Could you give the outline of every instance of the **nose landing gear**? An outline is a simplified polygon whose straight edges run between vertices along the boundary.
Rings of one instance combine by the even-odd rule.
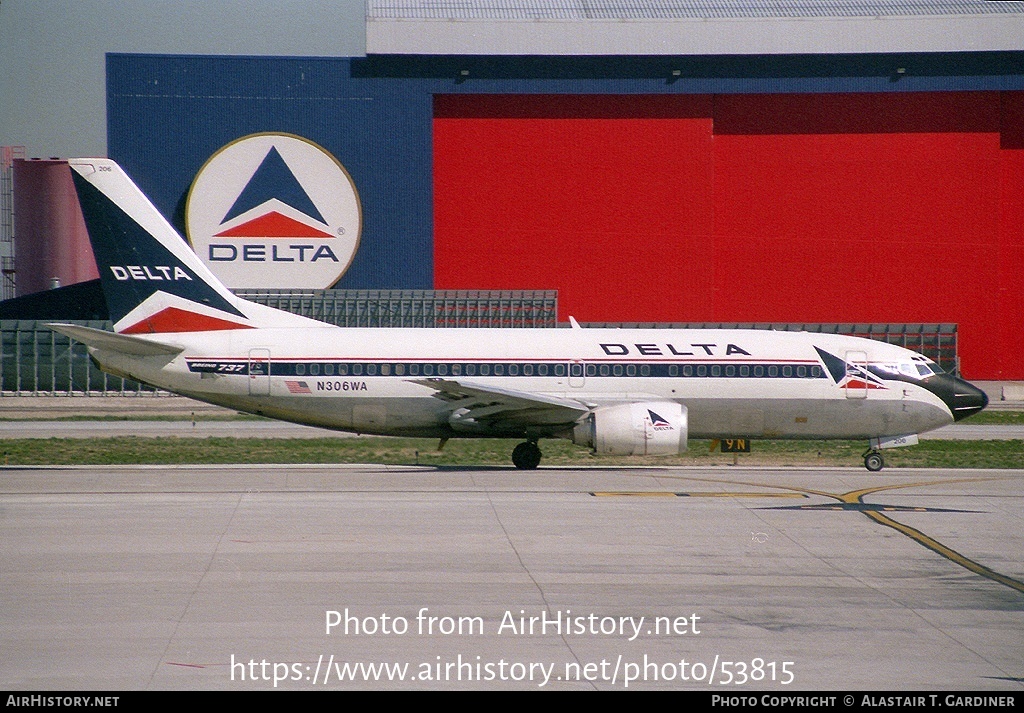
[[[866,469],[871,472],[879,472],[884,466],[884,460],[882,455],[878,450],[870,449],[863,456]]]

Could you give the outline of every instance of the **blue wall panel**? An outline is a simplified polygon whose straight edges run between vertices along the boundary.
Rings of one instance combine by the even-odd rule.
[[[174,57],[148,55],[108,55],[108,143],[111,158],[117,159],[164,214],[183,232],[185,199],[194,176],[213,153],[233,140],[257,132],[293,133],[320,144],[342,162],[353,178],[363,204],[363,232],[355,259],[337,287],[350,289],[381,288],[432,289],[433,283],[431,176],[431,94],[399,82],[351,80],[349,60],[325,59]]]

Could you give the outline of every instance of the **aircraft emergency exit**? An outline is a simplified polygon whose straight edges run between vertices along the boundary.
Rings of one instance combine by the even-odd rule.
[[[848,336],[748,330],[493,329],[341,328],[237,298],[214,276],[118,165],[109,159],[73,159],[70,163],[115,332],[63,324],[51,328],[86,344],[93,359],[104,371],[209,403],[297,423],[359,433],[441,438],[492,437],[523,439],[511,455],[517,468],[536,468],[541,459],[540,438],[563,438],[602,454],[676,454],[686,450],[688,438],[868,439],[867,469],[882,469],[881,447],[916,443],[916,435],[973,415],[988,405],[984,391],[941,370],[933,361],[899,346]]]

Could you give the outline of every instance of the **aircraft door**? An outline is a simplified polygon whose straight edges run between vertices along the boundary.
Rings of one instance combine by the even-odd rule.
[[[575,388],[582,388],[585,384],[585,364],[581,361],[573,361],[569,363],[569,386]]]
[[[248,374],[249,394],[253,396],[270,396],[270,351],[266,349],[251,349],[249,353],[248,366]]]
[[[868,390],[867,371],[868,361],[866,353],[861,351],[848,351],[845,359],[846,367],[846,376],[845,383],[846,397],[850,399],[866,399]]]

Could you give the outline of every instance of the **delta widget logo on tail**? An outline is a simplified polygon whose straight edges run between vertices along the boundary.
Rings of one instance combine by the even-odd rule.
[[[353,181],[342,165],[325,149],[301,137],[284,134],[255,134],[232,142],[215,153],[199,171],[189,192],[185,213],[187,237],[201,260],[230,288],[329,288],[345,273],[355,254],[361,230],[361,206]]]

